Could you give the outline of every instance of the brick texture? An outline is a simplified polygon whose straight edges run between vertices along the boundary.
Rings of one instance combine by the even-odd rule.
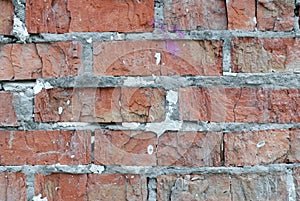
[[[271,173],[249,174],[233,174],[231,180],[231,184],[232,200],[286,200],[287,196],[286,183],[286,177],[285,173],[277,173],[273,172]]]
[[[26,0],[26,23],[29,33],[56,33],[79,32],[106,32],[110,31],[127,32],[136,32],[151,31],[153,26],[154,18],[154,0],[133,1],[103,0],[101,2],[96,0],[75,0],[63,1],[49,0],[45,1],[41,0]]]
[[[0,34],[9,35],[11,35],[12,30],[13,26],[14,8],[12,2],[13,1],[5,0],[1,0],[0,3]]]
[[[258,165],[276,163],[281,163],[286,162],[290,146],[289,142],[290,140],[290,132],[287,130],[267,130],[265,131],[257,131],[237,133],[226,133],[224,138],[225,146],[225,165],[228,166],[234,165],[232,166]]]
[[[290,129],[290,148],[288,156],[288,161],[291,162],[296,163],[300,162],[300,129]]]
[[[72,41],[74,42],[60,42],[50,43],[28,44],[12,44],[0,45],[0,80],[15,80],[43,78],[63,77],[70,76],[74,76],[83,70],[83,67],[81,59],[82,51],[82,46],[80,42]]]
[[[293,30],[294,24],[294,7],[295,1],[293,0],[258,0],[257,9],[257,17],[258,29],[261,30],[266,31],[264,30],[271,31],[289,31]]]
[[[256,1],[254,0],[229,0],[225,2],[227,3],[228,26],[228,29],[233,30],[254,30],[254,29],[256,25],[255,13],[256,5]]]
[[[73,165],[78,164],[87,164],[91,162],[91,147],[90,145],[91,133],[86,131],[15,131],[2,131],[0,133],[0,147],[1,151],[0,162],[1,165],[22,165],[26,164],[31,165],[35,165],[56,164],[56,163]]]
[[[127,131],[119,131],[99,130],[95,130],[95,164],[112,165],[125,165],[134,166],[132,165],[141,166],[146,165],[150,166],[152,165],[156,165],[156,134],[151,132]]]
[[[26,201],[26,178],[25,174],[17,172],[18,173],[3,172],[1,173],[0,174],[0,196],[1,200],[6,201]]]
[[[122,200],[143,201],[147,201],[147,181],[145,177],[140,175],[116,175],[118,174],[100,175],[94,174],[88,176],[88,181],[89,181],[87,189],[87,194],[88,200]]]
[[[14,97],[12,93],[0,92],[0,126],[16,126],[17,124],[17,118],[14,106]]]
[[[167,132],[160,136],[158,141],[157,160],[159,166],[172,166],[176,165],[189,166],[221,166],[221,153],[220,155],[222,140],[222,133],[215,133],[193,132]]]
[[[212,87],[210,88],[181,88],[179,91],[179,109],[181,120],[199,121],[198,120],[204,121],[221,122],[260,122],[281,123],[300,122],[300,109],[297,104],[300,102],[299,89],[282,89],[260,88],[230,88]]]
[[[221,75],[222,67],[222,43],[218,41],[168,41],[125,41],[103,42],[94,42],[94,56],[95,74],[100,75],[113,75],[117,76],[130,75],[181,75]]]
[[[87,175],[83,175],[61,174],[54,174],[48,175],[46,176],[41,174],[37,174],[36,176],[35,174],[35,194],[37,195],[41,194],[43,199],[47,198],[47,201],[66,200],[87,200],[86,197],[86,193]]]
[[[299,40],[290,38],[277,38],[273,39],[265,38],[257,39],[259,38],[240,38],[232,40],[232,72],[245,72],[256,73],[261,72],[265,73],[278,72],[300,72],[299,61]]]
[[[40,174],[35,175],[35,195],[42,194],[43,199],[46,197],[48,201],[65,200],[131,200],[142,201],[147,200],[147,182],[146,178],[138,175],[119,175],[115,174],[101,175],[94,174],[88,175],[57,174],[52,174],[47,176]]]
[[[163,29],[174,30],[200,30],[211,29],[216,30],[223,29],[227,29],[227,21],[226,16],[225,1],[219,0],[212,1],[200,0],[188,1],[180,0],[175,1],[165,1],[165,20]]]
[[[296,200],[299,200],[300,198],[300,168],[298,167],[299,168],[294,168],[293,171],[293,175],[294,173],[293,177],[295,182],[296,196]]]
[[[35,98],[35,120],[39,122],[45,122],[68,121],[74,122],[78,121],[95,122],[155,122],[164,120],[165,116],[165,92],[161,89],[139,88],[81,88],[69,89],[51,89],[47,90],[43,89]],[[60,107],[62,111],[60,115],[59,111]]]
[[[173,201],[196,200],[207,200],[216,201],[221,200],[228,201],[232,200],[230,192],[230,180],[228,175],[224,174],[207,175],[203,174],[204,175],[184,175],[180,176],[170,175],[166,175],[158,176],[157,181],[157,200],[160,201],[172,200]]]

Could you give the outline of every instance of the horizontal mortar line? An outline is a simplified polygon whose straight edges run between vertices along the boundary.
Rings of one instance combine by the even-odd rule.
[[[31,34],[28,42],[54,42],[63,41],[78,40],[86,43],[90,43],[93,41],[111,41],[134,40],[167,40],[171,39],[190,40],[221,40],[225,38],[232,37],[243,37],[266,38],[292,38],[300,36],[300,32],[292,31],[288,32],[276,31],[254,31],[232,30],[193,30],[171,31],[167,31],[156,29],[152,32],[131,33],[113,32],[76,32],[60,34],[43,33],[37,34]],[[17,42],[14,38],[2,35],[0,35],[0,43],[4,44],[8,43]]]
[[[44,130],[42,131],[57,130],[89,130],[93,131],[98,130],[112,130],[135,131],[153,131],[157,130],[162,131],[156,128],[166,128],[165,131],[172,131],[201,132],[239,132],[254,131],[278,129],[300,128],[300,123],[254,123],[232,122],[214,122],[192,121],[173,121],[164,122],[142,123],[133,122],[113,123],[109,123],[105,124],[101,123],[75,122],[61,122],[51,123],[29,122],[22,122],[22,126],[11,127],[7,127],[1,126],[0,130],[15,131]],[[180,127],[174,127],[174,125],[180,125]]]
[[[152,177],[169,174],[199,174],[222,173],[261,173],[282,172],[286,172],[291,169],[300,167],[300,163],[288,164],[282,163],[280,164],[257,165],[253,166],[233,167],[231,166],[227,167],[223,166],[219,167],[212,167],[180,166],[107,166],[90,164],[86,165],[63,165],[59,164],[47,165],[19,165],[13,166],[5,165],[0,166],[0,172],[23,172],[27,174],[34,174],[38,173],[47,174],[55,173],[82,174],[93,174],[91,173],[100,174],[131,174],[146,175]]]
[[[38,79],[43,82],[48,82],[51,86],[59,88],[75,87],[79,88],[104,87],[133,87],[137,88],[144,87],[155,87],[168,89],[172,89],[184,87],[214,87],[218,86],[229,87],[257,87],[280,88],[300,88],[300,74],[292,73],[253,73],[255,74],[247,73],[237,73],[231,75],[227,74],[223,76],[142,76],[144,77],[136,76],[122,76],[118,77],[110,76],[95,76],[88,74],[80,75],[76,77],[56,78],[52,78]]]

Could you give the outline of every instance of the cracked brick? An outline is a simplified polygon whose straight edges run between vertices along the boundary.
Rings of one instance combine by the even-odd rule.
[[[31,165],[37,165],[56,164],[56,163],[73,165],[80,164],[89,164],[91,161],[90,137],[91,133],[87,131],[4,131],[0,131],[1,136],[0,141],[1,154],[0,159],[0,164],[5,165],[22,165],[26,164]]]
[[[292,31],[294,27],[294,13],[295,1],[293,0],[258,0],[257,5],[257,16],[258,28],[259,30],[268,31]]]
[[[96,0],[71,0],[67,1],[51,0],[46,1],[40,0],[26,0],[26,24],[29,33],[56,33],[79,32],[107,32],[111,31],[126,32],[144,32],[153,30],[154,14],[154,1],[152,0],[135,1],[127,0],[123,1],[113,0],[104,0],[100,1]]]
[[[274,73],[289,72],[299,72],[300,70],[299,65],[300,61],[299,56],[300,52],[298,46],[299,48],[299,39],[291,38],[236,38],[232,40],[232,51],[231,55],[232,61],[232,71],[242,73],[269,73],[276,72]]]
[[[17,126],[18,124],[17,120],[18,120],[14,106],[14,95],[11,93],[4,92],[0,92],[0,126]]]
[[[137,131],[119,131],[99,130],[95,130],[95,164],[110,165],[116,165],[141,166],[145,165],[152,166],[156,165],[156,134],[151,132]]]
[[[159,122],[165,120],[165,92],[163,89],[137,88],[77,88],[71,89],[72,88],[62,89],[43,89],[40,93],[35,96],[35,120],[39,122],[46,122],[69,121],[74,122],[78,121],[93,122],[101,122],[105,123],[112,122]],[[60,107],[62,111],[60,115],[58,111]]]
[[[82,57],[81,59],[82,51],[82,44],[79,42],[57,42],[53,43],[24,44],[12,44],[0,45],[0,80],[25,80],[41,78],[54,78],[59,77],[74,76],[79,74],[83,70]]]
[[[24,173],[16,172],[1,172],[0,175],[0,194],[1,200],[8,201],[25,201],[27,200],[26,195],[26,176]]]
[[[224,122],[242,122],[273,123],[283,123],[300,122],[300,107],[298,107],[300,89],[282,89],[260,88],[232,88],[210,87],[208,88],[179,88],[179,111],[181,120],[197,121]]]
[[[286,163],[289,152],[290,146],[290,130],[266,130],[264,131],[236,132],[237,133],[226,133],[224,138],[225,148],[225,166],[236,166],[255,165],[259,165],[277,163]]]
[[[12,1],[5,0],[1,0],[0,3],[0,34],[7,35],[12,35],[13,23],[14,13],[14,9]]]
[[[220,149],[222,141],[222,133],[206,132],[167,132],[162,135],[158,138],[157,156],[158,166],[169,166],[173,165],[180,166],[221,166],[221,156]]]
[[[131,75],[135,76],[140,75],[164,75],[162,76],[171,75],[222,75],[222,41],[196,41],[168,40],[166,41],[124,41],[102,42],[94,42],[94,58],[95,74],[100,75],[106,75],[123,76]]]

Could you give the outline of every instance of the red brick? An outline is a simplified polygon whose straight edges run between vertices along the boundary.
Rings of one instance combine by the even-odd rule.
[[[161,166],[181,165],[184,166],[221,166],[221,155],[222,133],[216,133],[194,132],[167,132],[159,137],[158,144],[157,157],[158,165]]]
[[[12,44],[0,45],[0,80],[16,80],[27,79],[46,78],[59,77],[74,76],[78,74],[84,68],[81,61],[82,49],[82,44],[78,42],[56,42],[56,43],[24,44]]]
[[[157,201],[164,201],[169,200],[176,201],[195,200],[199,200],[220,201],[218,200],[226,201],[230,201],[232,200],[230,192],[230,182],[229,175],[225,174],[203,174],[201,175],[184,175],[180,176],[170,175],[163,175],[157,177]]]
[[[76,200],[87,200],[86,195],[87,175],[83,175],[61,174],[56,174],[46,175],[38,174],[36,175],[35,176],[35,194],[37,195],[41,194],[43,199],[47,198],[47,201],[54,201],[63,200],[67,201]]]
[[[100,75],[113,75],[117,76],[136,75],[222,75],[222,41],[183,41],[179,40],[175,41],[168,41],[125,41],[103,42],[94,42],[94,60],[95,74]],[[160,55],[161,59],[155,58]]]
[[[256,5],[256,1],[254,0],[228,0],[227,3],[228,24],[228,29],[235,30],[254,30],[254,29],[256,25],[255,13]]]
[[[6,172],[2,172],[1,174],[0,172],[0,196],[1,200],[6,201],[26,201],[26,178],[25,174],[17,172],[17,173]]]
[[[17,124],[17,118],[14,107],[14,97],[12,93],[0,92],[0,126],[16,126]]]
[[[152,122],[163,121],[165,117],[165,92],[161,89],[139,88],[69,88],[65,89],[51,89],[47,90],[43,89],[35,98],[35,120],[39,122],[45,122],[68,121],[74,122],[78,121],[95,122]],[[58,113],[58,108],[62,108],[62,114]]]
[[[268,31],[289,31],[293,30],[294,24],[294,7],[295,1],[293,0],[258,0],[257,9],[257,14],[258,28],[259,30]]]
[[[232,200],[287,200],[286,181],[286,177],[285,173],[281,172],[269,172],[267,173],[245,174],[233,174],[231,178],[231,184]]]
[[[179,0],[175,1],[165,1],[165,20],[164,24],[168,30],[198,30],[213,29],[217,30],[222,29],[227,29],[227,21],[226,14],[225,1],[221,0],[210,1],[202,0],[187,1],[183,0]],[[164,31],[164,28],[161,29]]]
[[[132,1],[104,0],[100,1],[96,0],[71,0],[67,1],[47,0],[26,0],[26,22],[27,28],[30,33],[55,33],[78,32],[106,32],[110,31],[127,32],[140,32],[151,31],[153,28],[154,14],[154,0]]]
[[[91,174],[93,175],[88,175],[87,200],[118,200],[143,201],[147,201],[147,182],[146,177],[137,175],[121,175],[113,174],[107,175]]]
[[[0,34],[9,35],[13,34],[12,33],[13,24],[14,12],[14,8],[12,2],[13,1],[7,0],[1,0],[0,3]]]
[[[100,130],[96,130],[95,133],[95,164],[112,165],[144,166],[143,165],[153,166],[156,165],[156,134],[151,132],[135,131],[118,131]]]
[[[290,134],[288,130],[267,130],[265,131],[256,131],[237,133],[229,133],[225,134],[224,140],[225,144],[225,165],[228,166],[234,165],[232,166],[256,165],[278,163],[286,162],[287,154],[288,156],[289,146]]]
[[[300,162],[300,129],[291,129],[290,132],[290,148],[288,156],[288,160],[289,162],[298,163]]]
[[[300,107],[297,106],[300,101],[300,89],[282,89],[260,88],[232,88],[212,87],[210,88],[183,88],[179,89],[179,106],[180,118],[183,120],[196,121],[201,120],[201,121],[224,122],[264,122],[281,123],[300,122]]]
[[[299,48],[298,48],[300,44],[299,39],[287,38],[276,38],[272,39],[264,38],[236,38],[232,40],[232,72],[244,72],[246,73],[251,72],[256,73],[261,72],[265,73],[276,72],[291,72],[300,71],[299,62],[300,64],[300,58],[299,56],[300,52]]]
[[[2,131],[0,133],[0,147],[1,151],[0,162],[1,165],[23,165],[27,164],[34,165],[38,164],[40,165],[60,163],[61,164],[68,164],[72,165],[79,164],[89,164],[91,161],[91,133],[86,131]]]
[[[298,167],[299,168],[295,168],[293,169],[294,179],[296,194],[296,200],[299,200],[300,198],[300,168]]]

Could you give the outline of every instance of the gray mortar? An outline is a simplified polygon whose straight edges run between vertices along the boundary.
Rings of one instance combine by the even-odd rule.
[[[156,201],[156,186],[157,182],[155,178],[149,178],[148,181],[148,201]]]

